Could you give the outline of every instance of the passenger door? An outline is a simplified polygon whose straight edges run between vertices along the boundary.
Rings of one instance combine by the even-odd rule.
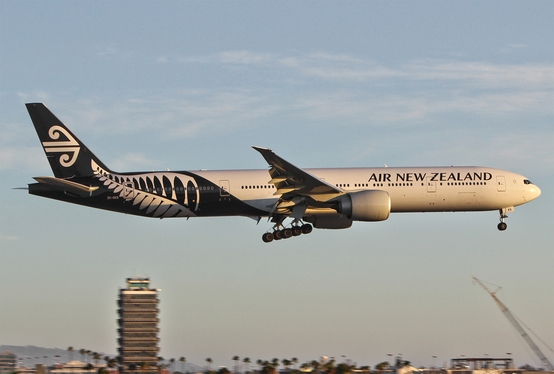
[[[497,176],[497,191],[500,192],[504,192],[506,191],[505,178],[504,176]]]
[[[219,182],[220,192],[220,196],[226,197],[230,195],[230,185],[229,180],[220,180]]]

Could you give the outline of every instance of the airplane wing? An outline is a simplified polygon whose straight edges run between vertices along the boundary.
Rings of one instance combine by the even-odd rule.
[[[253,146],[254,149],[261,153],[270,166],[269,173],[272,179],[269,183],[273,183],[276,187],[275,195],[285,195],[290,198],[297,196],[308,196],[330,194],[342,194],[342,190],[307,172],[293,165],[275,154],[272,150],[265,148]]]

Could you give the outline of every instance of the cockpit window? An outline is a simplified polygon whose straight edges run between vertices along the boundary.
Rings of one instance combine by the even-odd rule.
[[[532,182],[531,181],[526,179],[525,181],[524,179],[524,184],[532,184]]]

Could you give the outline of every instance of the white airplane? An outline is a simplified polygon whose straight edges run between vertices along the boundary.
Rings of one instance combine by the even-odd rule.
[[[267,148],[254,147],[267,161],[270,169],[250,170],[127,172],[114,172],[99,160],[78,138],[41,103],[31,103],[26,105],[55,177],[34,177],[38,183],[29,184],[29,193],[40,196],[101,209],[148,217],[166,218],[175,217],[242,216],[253,218],[258,221],[267,216],[275,225],[262,236],[264,243],[310,233],[313,227],[323,229],[342,229],[350,227],[354,221],[386,221],[390,213],[409,212],[500,211],[499,231],[508,227],[504,221],[515,206],[524,204],[538,197],[542,191],[525,177],[512,172],[485,167],[427,167],[341,168],[302,169],[286,161]],[[290,225],[284,226],[284,220],[291,218]]]

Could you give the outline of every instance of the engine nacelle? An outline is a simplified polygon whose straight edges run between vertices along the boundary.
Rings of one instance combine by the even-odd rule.
[[[354,221],[381,221],[385,220],[389,217],[391,205],[389,193],[382,190],[370,190],[366,191],[362,191],[345,194],[339,198],[337,212],[345,215],[350,219]]]
[[[326,212],[324,213],[320,212],[317,214],[310,214],[305,216],[304,220],[313,224],[314,227],[318,229],[343,229],[348,228],[352,226],[352,220],[342,214],[332,211],[334,212]]]

